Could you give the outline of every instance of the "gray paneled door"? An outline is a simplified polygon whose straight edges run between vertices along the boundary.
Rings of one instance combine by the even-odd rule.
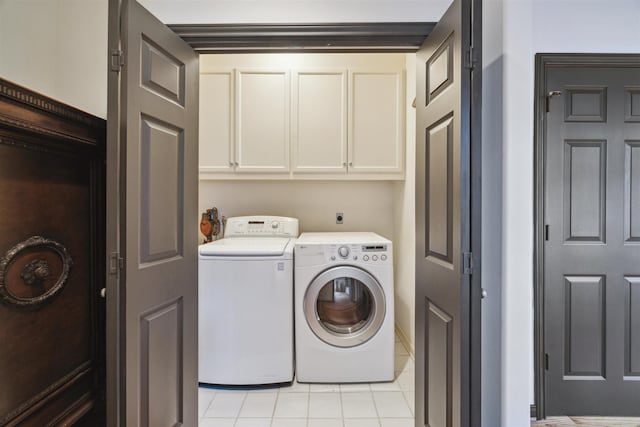
[[[481,12],[479,0],[455,0],[417,53],[416,220],[416,398],[415,425],[421,427],[480,426],[480,271],[480,169],[481,165],[480,116],[481,64],[473,61],[480,57]]]
[[[127,426],[197,426],[197,237],[194,227],[197,222],[198,161],[197,157],[198,57],[188,45],[134,0],[122,0],[119,11],[114,7],[110,9],[110,47],[118,38],[123,61],[119,72],[117,57],[112,58],[112,71],[120,77],[110,80],[109,120],[117,120],[117,135],[110,134],[109,172],[119,177],[119,183],[109,189],[109,214],[118,214],[119,243],[110,238],[111,252],[119,252],[124,262],[117,285],[108,289],[107,298],[117,298],[117,332],[110,333],[110,346],[118,345],[119,353],[107,355],[118,359],[110,362],[109,382],[119,381],[119,386],[111,384],[109,397],[117,389],[118,415],[110,406],[108,424]],[[119,32],[119,37],[113,37],[113,31]],[[112,266],[117,271],[115,259]]]
[[[548,68],[547,91],[561,91],[548,99],[545,168],[545,219],[548,229],[544,244],[544,295],[545,347],[548,358],[546,377],[546,415],[640,415],[640,68],[620,67],[616,68],[563,66]]]

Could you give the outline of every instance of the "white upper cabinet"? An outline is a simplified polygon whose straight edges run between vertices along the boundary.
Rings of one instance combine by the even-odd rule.
[[[200,78],[199,132],[199,156],[200,172],[209,173],[230,172],[234,170],[235,155],[234,150],[234,98],[233,71],[201,73]]]
[[[236,70],[236,77],[236,171],[243,172],[281,173],[289,171],[289,145],[290,91],[289,71],[285,70]]]
[[[200,134],[200,179],[317,179],[340,180],[404,180],[406,114],[413,111],[406,102],[405,74],[406,56],[399,54],[241,54],[237,55],[201,55]]]
[[[349,140],[349,172],[358,173],[399,173],[403,171],[404,159],[404,130],[405,126],[404,113],[404,76],[402,71],[364,71],[350,71]]]
[[[297,71],[293,73],[292,104],[292,169],[294,173],[345,173],[347,169],[347,75],[345,70],[329,70],[325,71]]]

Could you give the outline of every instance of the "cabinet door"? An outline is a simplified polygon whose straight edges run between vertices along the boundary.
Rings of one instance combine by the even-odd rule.
[[[293,73],[292,144],[292,167],[294,172],[347,173],[347,109],[346,70],[328,70],[326,71],[299,71]]]
[[[201,174],[225,172],[232,172],[234,168],[235,155],[234,150],[233,125],[234,103],[233,80],[233,71],[220,71],[222,72],[202,73],[200,77],[199,139],[199,169]]]
[[[289,171],[289,145],[290,87],[289,72],[285,70],[236,70],[236,77],[236,171],[243,172],[281,173]]]
[[[349,173],[356,173],[398,173],[403,171],[404,135],[404,76],[402,71],[350,71],[349,136]]]

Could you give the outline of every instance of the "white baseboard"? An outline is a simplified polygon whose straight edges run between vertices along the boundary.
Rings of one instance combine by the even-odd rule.
[[[413,345],[410,340],[401,328],[400,328],[396,323],[395,328],[396,335],[401,342],[405,347],[410,354],[410,355],[415,361],[415,349]]]

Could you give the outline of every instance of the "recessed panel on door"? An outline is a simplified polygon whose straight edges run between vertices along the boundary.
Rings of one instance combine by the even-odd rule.
[[[607,122],[607,87],[568,87],[566,91],[565,116],[565,121],[570,122]]]
[[[640,380],[640,275],[638,276],[628,276],[624,277],[624,285],[626,289],[625,326],[625,380],[632,380],[636,381]]]
[[[640,122],[640,87],[625,87],[625,122]]]
[[[564,324],[565,344],[564,379],[591,380],[605,377],[605,340],[605,278],[601,276],[565,276]]]
[[[428,385],[425,396],[425,418],[428,426],[451,427],[451,404],[450,406],[452,387],[451,355],[452,337],[452,318],[430,301],[427,300],[427,324],[425,328],[427,332],[426,365],[426,372],[428,380]]]
[[[432,57],[430,57],[426,65],[427,79],[427,92],[426,96],[427,104],[435,98],[453,83],[453,38],[451,35],[437,50]]]
[[[427,234],[425,238],[428,250],[426,256],[431,256],[448,263],[452,263],[452,225],[451,221],[452,207],[452,156],[453,118],[451,114],[427,129],[426,142],[426,154],[427,158],[425,162],[428,166],[426,173],[426,221],[428,225],[425,230]]]
[[[640,140],[629,140],[625,142],[625,172],[624,183],[625,187],[624,208],[624,230],[626,243],[640,243]]]
[[[141,43],[141,80],[142,86],[154,93],[180,105],[184,107],[185,87],[185,69],[184,64],[143,35]]]
[[[182,130],[148,116],[143,115],[141,119],[141,160],[140,169],[142,192],[141,190],[140,231],[140,260],[142,264],[172,258],[182,254],[182,234],[183,230],[182,205],[184,141]],[[161,233],[151,231],[162,229]]]
[[[141,364],[140,368],[141,378],[141,392],[140,396],[141,408],[141,426],[145,427],[166,426],[178,426],[183,424],[183,392],[182,388],[183,380],[182,376],[183,368],[182,350],[183,342],[183,317],[182,300],[180,299],[143,315],[141,319]]]
[[[606,239],[605,221],[606,207],[606,141],[600,140],[565,140],[564,159],[564,232],[566,241],[601,243],[605,243]]]

